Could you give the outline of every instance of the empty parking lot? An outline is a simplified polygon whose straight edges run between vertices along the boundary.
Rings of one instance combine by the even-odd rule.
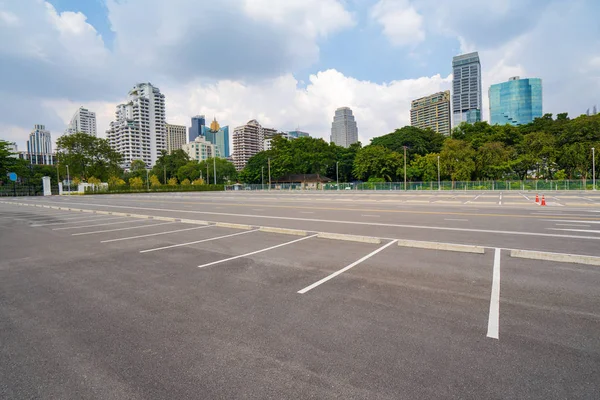
[[[207,193],[29,198],[0,202],[0,316],[2,333],[0,398],[367,398],[371,399],[462,398],[596,398],[600,389],[599,284],[600,197],[588,194],[551,194],[548,207],[537,206],[531,193],[431,194],[325,193]]]

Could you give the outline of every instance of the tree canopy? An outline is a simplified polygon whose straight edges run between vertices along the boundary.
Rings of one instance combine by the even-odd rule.
[[[122,158],[121,154],[111,148],[107,140],[83,133],[79,132],[80,133],[66,134],[58,138],[57,143],[57,155],[59,164],[61,168],[61,174],[66,174],[66,166],[69,165],[69,172],[71,177],[77,177],[84,180],[92,176],[105,181],[112,175],[120,175],[122,172],[120,165]]]

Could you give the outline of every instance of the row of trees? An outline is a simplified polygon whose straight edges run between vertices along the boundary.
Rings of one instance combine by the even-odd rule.
[[[340,183],[356,180],[369,181],[403,181],[405,161],[407,178],[412,181],[436,181],[438,176],[438,165],[441,180],[447,180],[554,179],[587,179],[592,173],[592,147],[600,148],[600,116],[583,116],[573,119],[568,118],[567,114],[559,114],[555,119],[550,113],[527,125],[516,127],[508,125],[501,126],[480,122],[471,125],[463,124],[453,130],[449,138],[433,131],[407,126],[386,135],[372,139],[370,144],[364,147],[357,143],[346,149],[326,142],[321,139],[301,138],[290,141],[277,137],[272,144],[272,150],[261,152],[250,159],[246,167],[240,174],[240,180],[249,183],[260,183],[269,159],[271,163],[271,176],[275,179],[288,173],[318,173],[335,180],[337,164]]]

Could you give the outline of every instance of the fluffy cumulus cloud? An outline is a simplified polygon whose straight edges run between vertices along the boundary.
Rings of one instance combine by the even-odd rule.
[[[110,45],[106,44],[98,28],[89,23],[86,15],[76,10],[58,12],[50,3],[42,0],[0,1],[0,95],[5,100],[0,110],[0,137],[24,144],[32,124],[44,123],[58,136],[79,104],[96,111],[101,136],[114,114],[115,104],[124,100],[128,89],[137,82],[151,81],[166,95],[168,120],[173,123],[189,124],[189,116],[200,113],[217,117],[221,123],[236,126],[257,118],[263,125],[280,129],[302,129],[327,139],[335,107],[350,106],[357,117],[361,142],[409,123],[410,100],[450,88],[449,59],[454,53],[478,50],[483,68],[484,114],[487,118],[487,87],[515,75],[543,78],[545,112],[579,114],[600,100],[600,28],[594,18],[600,11],[594,0],[503,0],[447,2],[432,0],[170,0],[104,0],[111,31]],[[388,62],[388,55],[405,53],[424,64],[440,65],[430,73],[412,72],[407,79],[384,81],[376,76],[358,80],[326,65],[316,70],[324,42],[340,44],[326,47],[329,51],[353,51],[355,63],[374,62],[360,55],[374,42],[382,44],[377,63]],[[303,70],[308,78],[293,75]],[[404,65],[398,65],[399,77]]]

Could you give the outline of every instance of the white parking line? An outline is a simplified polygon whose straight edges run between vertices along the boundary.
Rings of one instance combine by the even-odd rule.
[[[396,243],[398,240],[393,240],[385,245],[370,253],[362,258],[347,266],[314,283],[298,291],[299,294],[304,294],[309,291],[322,284],[337,276],[359,264],[385,249],[386,248]]]
[[[59,218],[63,221],[73,220],[89,218],[93,216],[95,216],[94,215],[87,215],[81,215],[77,217],[62,218],[59,216],[48,217],[44,217],[44,219],[52,219]],[[35,222],[43,222],[43,221],[39,219],[36,221],[32,221]],[[98,215],[95,217],[102,217],[105,215]],[[66,215],[70,215],[72,214],[68,214]]]
[[[176,222],[164,222],[162,223],[154,224],[138,226],[130,227],[120,228],[105,230],[88,232],[84,232],[80,233],[72,234],[72,236],[76,236],[87,235],[102,233],[112,232],[125,230],[138,229],[142,228],[158,226],[170,224],[174,224]]]
[[[593,230],[575,229],[557,228],[547,228],[545,229],[556,231],[565,231],[574,232],[593,233],[600,233],[600,230]]]
[[[380,216],[380,215],[364,214],[360,215],[363,217],[375,217],[379,218]]]
[[[573,224],[560,224],[558,223],[554,225],[559,226],[565,226],[582,227],[590,227],[590,225]]]
[[[101,243],[106,243],[120,241],[128,240],[147,237],[162,235],[168,234],[199,229],[209,228],[215,226],[213,225],[207,225],[205,226],[195,227],[182,229],[163,232],[148,234],[129,237],[113,239],[101,241]]]
[[[593,224],[600,224],[600,221],[595,221],[575,220],[557,220],[549,219],[545,219],[542,221],[553,222],[570,223],[574,223]]]
[[[102,218],[95,218],[97,219],[80,220],[68,222],[62,222],[43,224],[39,224],[31,225],[31,227],[39,227],[48,226],[61,225],[72,224],[88,222],[94,222],[99,220]],[[111,218],[101,219],[105,221],[108,220],[112,220],[126,218],[124,217],[113,217]]]
[[[256,251],[236,256],[221,260],[213,262],[198,266],[198,268],[204,268],[213,265],[226,262],[260,253],[264,252],[291,244],[298,242],[315,237],[317,234],[305,237],[280,244]]]
[[[497,248],[495,250],[493,269],[492,290],[491,292],[489,314],[487,337],[495,339],[499,339],[499,311],[500,289],[500,265],[501,249]]]
[[[450,221],[468,221],[468,219],[458,219],[450,218],[446,218],[443,220]]]
[[[143,219],[140,219],[136,220],[129,220],[116,222],[99,224],[87,225],[76,226],[66,227],[57,228],[51,229],[54,231],[61,230],[80,229],[84,228],[100,226],[115,225],[119,224],[130,223],[146,222],[149,220]]]
[[[502,198],[503,196],[502,191],[499,196],[499,203],[497,204],[502,205]]]
[[[217,240],[230,237],[246,234],[259,231],[259,229],[254,229],[256,230],[251,230],[237,233],[233,234],[227,235],[196,241],[173,245],[150,249],[140,251],[140,253],[144,253],[173,248],[185,246],[195,244],[211,241]]]

